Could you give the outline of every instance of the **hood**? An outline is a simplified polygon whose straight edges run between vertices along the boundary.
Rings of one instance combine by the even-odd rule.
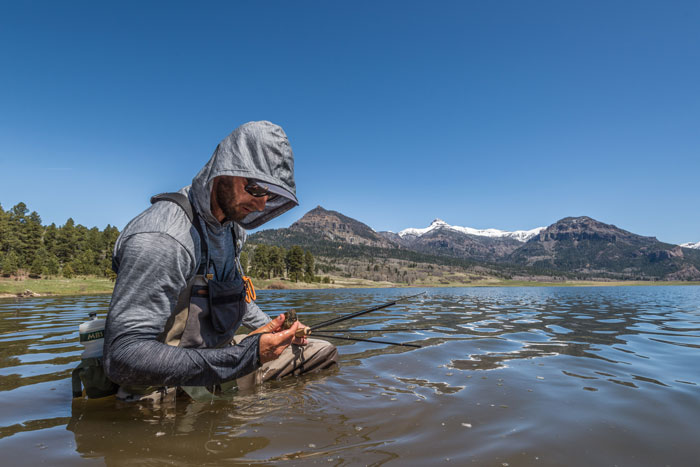
[[[279,196],[267,203],[264,211],[250,213],[238,224],[245,229],[255,228],[282,214],[298,204],[294,179],[294,168],[293,153],[286,135],[282,128],[268,121],[246,123],[237,128],[218,145],[211,158],[195,177],[192,183],[192,197],[197,210],[208,224],[217,230],[221,225],[211,213],[210,204],[212,182],[215,177],[223,175],[250,178],[273,184],[288,192],[287,196]]]

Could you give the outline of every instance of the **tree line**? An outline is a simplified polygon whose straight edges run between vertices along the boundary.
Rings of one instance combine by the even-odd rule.
[[[282,247],[263,244],[248,244],[241,254],[240,258],[242,267],[245,273],[255,278],[270,279],[274,277],[286,277],[293,282],[320,282],[321,278],[315,275],[315,259],[310,251],[306,251],[296,244],[288,249]],[[326,276],[323,281],[330,282]]]
[[[112,250],[120,231],[115,226],[107,225],[102,231],[95,227],[89,228],[76,223],[70,217],[64,225],[57,227],[54,223],[43,227],[40,215],[35,211],[30,212],[25,203],[21,202],[6,211],[0,206],[0,272],[5,276],[28,275],[32,277],[59,275],[70,277],[77,274],[110,277],[115,276],[111,269]]]

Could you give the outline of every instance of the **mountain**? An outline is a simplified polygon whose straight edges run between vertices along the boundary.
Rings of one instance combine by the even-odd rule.
[[[263,243],[287,247],[299,245],[316,255],[333,259],[332,264],[347,263],[348,258],[357,261],[362,258],[370,264],[381,258],[391,258],[418,263],[474,268],[505,276],[524,276],[646,280],[700,280],[700,250],[660,242],[654,237],[642,236],[588,217],[566,217],[547,227],[523,231],[509,232],[492,229],[482,230],[452,226],[438,219],[425,229],[406,229],[399,232],[377,232],[367,225],[345,215],[317,206],[288,228],[263,230],[250,236],[251,243]],[[369,265],[361,266],[368,271]]]
[[[690,243],[686,243],[679,245],[684,248],[695,249],[700,249],[700,242],[692,243],[688,242]]]
[[[522,245],[526,241],[539,233],[544,227],[536,228],[528,231],[522,230],[511,232],[494,229],[476,229],[468,227],[452,226],[440,219],[435,219],[427,228],[407,228],[397,233],[389,232],[379,232],[384,237],[408,249],[428,254],[448,256],[478,261],[491,262],[503,259]]]
[[[522,245],[523,239],[529,238],[540,230],[509,232],[494,229],[480,230],[467,227],[452,226],[439,219],[435,219],[428,227],[423,229],[409,228],[396,233],[390,232],[378,232],[384,237],[408,249],[428,254],[449,256],[459,258],[488,262],[502,259]]]
[[[494,229],[476,229],[468,227],[452,226],[440,219],[436,219],[426,228],[421,229],[415,228],[408,228],[401,231],[397,234],[400,238],[413,238],[425,236],[436,230],[452,231],[473,236],[480,236],[492,238],[510,238],[521,242],[525,242],[539,233],[544,227],[540,227],[529,230],[520,230],[511,232]]]
[[[625,279],[638,279],[661,278],[671,280],[700,280],[700,255],[677,246],[661,242],[654,237],[639,236],[610,224],[605,224],[588,217],[567,217],[549,226],[508,256],[505,261],[513,264],[558,271],[564,271],[598,277],[611,277]]]
[[[365,224],[335,211],[326,210],[319,205],[289,227],[290,232],[313,235],[317,238],[345,243],[386,248],[396,247],[397,245],[379,234]]]
[[[340,213],[317,206],[287,228],[261,230],[248,237],[251,244],[260,243],[288,248],[294,245],[299,245],[316,255],[334,259],[334,264],[338,258],[365,258],[371,261],[389,258],[416,263],[435,264],[464,268],[473,264],[468,260],[431,254],[405,248],[398,243],[376,232],[365,224]]]

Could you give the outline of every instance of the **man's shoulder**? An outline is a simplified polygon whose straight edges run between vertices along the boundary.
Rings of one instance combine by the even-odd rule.
[[[160,233],[173,238],[176,241],[181,244],[194,256],[195,252],[199,250],[199,236],[196,230],[185,211],[176,203],[170,201],[162,200],[154,203],[138,215],[125,227],[120,236],[118,243],[122,242],[134,235],[149,233]]]

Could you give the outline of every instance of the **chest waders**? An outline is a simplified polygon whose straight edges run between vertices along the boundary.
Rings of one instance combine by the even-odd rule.
[[[230,344],[236,331],[240,325],[247,308],[246,299],[246,286],[240,275],[234,274],[234,280],[222,281],[214,279],[214,274],[208,273],[212,265],[208,249],[208,237],[200,222],[199,216],[193,211],[187,197],[179,193],[166,193],[155,196],[151,199],[152,203],[165,200],[177,203],[185,212],[199,234],[201,247],[201,255],[200,264],[196,273],[188,282],[178,298],[177,304],[166,324],[163,332],[159,337],[160,341],[169,345],[201,349],[222,347]],[[237,258],[238,253],[234,236],[234,254]]]

